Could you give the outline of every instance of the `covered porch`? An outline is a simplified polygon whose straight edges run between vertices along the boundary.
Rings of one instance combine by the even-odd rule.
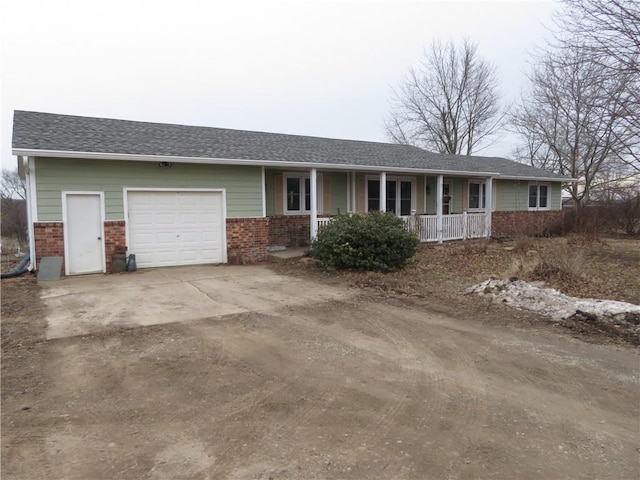
[[[403,219],[408,230],[416,233],[421,242],[438,242],[489,237],[491,233],[491,215],[494,205],[494,185],[493,176],[454,172],[418,173],[414,171],[360,171],[330,170],[313,168],[293,171],[272,170],[266,174],[267,215],[271,217],[274,229],[297,230],[297,246],[302,235],[309,241],[338,214],[352,214],[383,210],[394,214]]]

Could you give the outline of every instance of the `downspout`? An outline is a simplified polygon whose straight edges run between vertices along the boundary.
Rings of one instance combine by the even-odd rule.
[[[33,210],[33,197],[35,193],[33,189],[35,185],[35,159],[32,157],[28,157],[18,156],[18,164],[22,163],[25,174],[24,183],[25,181],[27,221],[28,225],[29,249],[29,255],[31,263],[29,270],[34,271],[36,270],[37,260],[37,253],[35,247],[35,232],[34,223],[36,220]]]
[[[27,253],[18,264],[7,273],[0,274],[0,278],[3,279],[10,278],[20,276],[30,271],[31,269],[30,264],[30,257]]]

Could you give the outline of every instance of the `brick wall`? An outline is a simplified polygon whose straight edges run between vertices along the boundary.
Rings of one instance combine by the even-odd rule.
[[[228,263],[249,263],[265,260],[267,256],[270,236],[270,218],[227,218],[226,223]],[[34,237],[36,250],[38,257],[38,263],[44,256],[60,256],[64,258],[64,235],[62,222],[42,222],[34,224]],[[111,272],[112,259],[116,245],[126,245],[125,232],[125,221],[105,221],[104,226],[106,267],[107,272]]]
[[[38,257],[38,268],[42,258],[48,256],[60,256],[64,258],[64,235],[62,222],[39,222],[34,224],[34,236],[36,252]],[[112,257],[115,245],[125,245],[125,221],[106,221],[104,225],[106,265],[107,272],[111,272],[111,267]]]
[[[268,254],[269,240],[269,230],[270,218],[226,218],[227,252],[228,262],[238,264],[250,263],[265,260]]]
[[[564,219],[564,211],[560,210],[552,210],[550,211],[521,211],[499,212],[493,212],[492,217],[492,231],[495,236],[539,236],[551,233],[558,233],[562,231]]]
[[[125,223],[124,219],[119,221],[105,221],[104,224],[105,245],[106,271],[110,274],[112,271],[112,262],[115,246],[126,246]]]
[[[269,245],[276,246],[296,247],[308,245],[310,241],[310,216],[306,215],[278,215],[269,217]]]
[[[34,224],[34,239],[37,258],[37,269],[39,268],[41,259],[48,256],[59,256],[64,258],[64,234],[62,222],[38,222]],[[63,273],[63,266],[61,274]]]

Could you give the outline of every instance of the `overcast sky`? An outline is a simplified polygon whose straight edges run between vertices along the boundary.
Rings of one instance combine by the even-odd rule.
[[[100,1],[2,0],[1,21],[1,167],[15,169],[15,158],[11,154],[12,115],[15,109],[58,113],[376,141],[385,141],[383,118],[389,110],[391,91],[411,65],[416,65],[425,46],[434,39],[461,41],[465,36],[478,43],[480,55],[496,64],[505,101],[515,99],[524,83],[528,52],[548,39],[551,13],[559,6],[555,1],[377,1],[288,1],[106,0]],[[514,139],[508,137],[481,154],[510,156]]]

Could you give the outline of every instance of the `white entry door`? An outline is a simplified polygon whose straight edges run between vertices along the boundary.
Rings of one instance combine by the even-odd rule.
[[[102,205],[102,193],[74,193],[66,192],[64,196],[65,218],[64,230],[65,236],[65,261],[66,271],[68,275],[104,272],[104,243]]]

